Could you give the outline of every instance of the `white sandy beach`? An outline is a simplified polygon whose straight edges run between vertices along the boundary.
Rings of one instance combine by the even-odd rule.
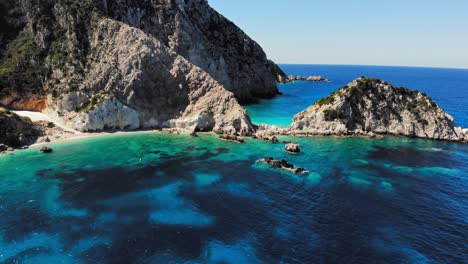
[[[75,140],[92,137],[108,135],[112,133],[101,132],[97,133],[91,133],[81,132],[68,127],[61,124],[46,114],[41,112],[25,111],[11,111],[21,116],[30,118],[34,122],[43,121],[50,122],[54,123],[54,125],[64,131],[66,133],[60,133],[54,137],[54,136],[47,137],[53,142],[62,142],[71,140]],[[39,141],[31,146],[45,145],[49,142]]]
[[[51,142],[57,143],[94,137],[107,136],[112,135],[134,133],[153,133],[157,132],[170,133],[178,132],[179,133],[189,133],[189,132],[178,129],[149,130],[122,131],[108,132],[81,132],[68,127],[61,124],[46,114],[41,112],[25,111],[11,111],[21,116],[28,117],[34,122],[43,121],[50,122],[54,123],[56,127],[60,128],[64,132],[53,132],[57,135],[47,135]],[[40,140],[31,146],[31,147],[43,145],[50,143]]]
[[[45,114],[41,112],[25,111],[11,111],[13,112],[20,116],[22,116],[30,118],[33,122],[42,121],[52,122],[58,127],[59,127],[65,131],[70,132],[74,134],[82,134],[82,132],[73,129],[65,126],[54,120],[52,118]]]

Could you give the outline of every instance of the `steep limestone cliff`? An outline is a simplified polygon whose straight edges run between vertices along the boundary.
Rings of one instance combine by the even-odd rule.
[[[279,76],[285,77],[285,75],[273,62],[269,61],[261,47],[234,24],[210,7],[207,0],[166,0],[150,1],[104,0],[101,5],[102,9],[107,15],[130,25],[141,29],[146,33],[157,38],[173,51],[177,53],[210,74],[213,78],[235,94],[240,101],[252,101],[254,97],[269,98],[275,96],[278,92],[276,85]]]
[[[361,77],[327,97],[320,100],[304,111],[295,116],[291,129],[292,133],[299,134],[328,135],[349,135],[388,134],[445,140],[459,141],[464,140],[465,134],[463,130],[455,125],[452,117],[441,109],[431,98],[422,93],[404,88],[397,88],[381,80]]]
[[[237,132],[248,134],[252,132],[252,126],[247,115],[231,93],[226,90],[207,73],[172,51],[156,39],[135,28],[111,19],[102,19],[96,25],[95,31],[90,41],[89,54],[94,60],[90,61],[87,73],[77,90],[51,100],[50,114],[57,113],[57,117],[63,116],[64,122],[80,130],[127,129],[158,127],[173,127],[188,128],[195,127],[199,130],[232,133]]]
[[[284,76],[281,70],[267,58],[261,48],[233,24],[211,8],[205,0],[154,0],[150,1],[98,0],[73,1],[69,0],[0,0],[0,5],[7,7],[8,32],[1,30],[0,37],[8,40],[0,61],[0,102],[7,107],[32,110],[32,102],[45,102],[46,111],[62,122],[82,131],[93,131],[105,129],[126,129],[160,127],[180,127],[222,133],[251,133],[253,128],[249,118],[238,102],[273,96],[277,93],[276,83],[278,76]],[[44,106],[38,103],[37,110],[43,110]]]

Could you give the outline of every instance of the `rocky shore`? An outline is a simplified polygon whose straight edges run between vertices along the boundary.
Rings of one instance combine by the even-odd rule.
[[[373,138],[380,138],[386,135],[392,135],[451,141],[468,142],[468,129],[463,129],[455,124],[453,117],[448,114],[427,95],[417,91],[413,91],[406,88],[399,88],[379,79],[360,77],[327,97],[321,99],[305,110],[295,116],[291,126],[287,128],[280,128],[268,126],[260,126],[256,133],[271,135],[312,136],[316,135],[329,136],[361,136]]]
[[[11,151],[15,149],[26,148],[31,145],[36,144],[46,143],[73,138],[79,135],[65,128],[58,126],[53,122],[45,120],[33,120],[26,116],[21,116],[9,110],[0,107],[0,152]]]
[[[42,133],[33,123],[29,118],[22,117],[4,108],[0,108],[0,152],[13,150],[14,148],[18,148],[35,143]]]
[[[221,139],[238,143],[245,143],[244,136],[249,136],[275,144],[279,142],[278,135],[297,136],[319,136],[364,137],[380,139],[387,135],[392,135],[463,142],[468,142],[468,129],[463,129],[457,126],[451,116],[445,112],[428,96],[417,91],[412,91],[406,88],[397,88],[382,80],[360,77],[327,97],[315,102],[312,106],[295,116],[291,126],[285,128],[266,125],[254,126],[244,133],[234,130],[227,133],[218,133]],[[22,117],[4,108],[0,108],[0,150],[4,151],[37,143],[44,143],[76,137],[83,134],[58,125],[47,118],[33,122],[26,116]],[[196,135],[196,125],[191,127],[167,128],[161,131],[178,134],[182,133]],[[298,145],[291,142],[285,142],[285,152],[296,154],[301,151]],[[30,116],[35,117],[40,114],[35,114]]]

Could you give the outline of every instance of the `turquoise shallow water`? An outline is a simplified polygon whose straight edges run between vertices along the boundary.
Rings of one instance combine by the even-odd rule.
[[[289,126],[294,115],[304,110],[321,98],[325,97],[360,76],[381,78],[396,86],[403,86],[426,93],[434,99],[443,109],[454,117],[457,125],[468,128],[468,69],[417,68],[411,67],[354,66],[338,65],[281,65],[282,69],[288,74],[307,76],[314,75],[320,75],[328,78],[333,81],[329,83],[297,82],[278,86],[284,94],[271,100],[264,100],[259,104],[246,107],[254,123],[259,124],[263,123],[281,126]]]
[[[242,145],[222,141],[212,136],[190,137],[149,132],[145,133],[113,135],[49,145],[55,149],[51,155],[40,154],[37,147],[0,157],[0,263],[385,263],[463,263],[466,259],[468,212],[468,146],[463,144],[391,137],[383,140],[320,138],[281,138],[299,142],[304,153],[297,155],[285,154],[282,143],[275,145],[262,141],[250,140]],[[302,177],[269,168],[255,161],[266,156],[285,159],[312,172]]]

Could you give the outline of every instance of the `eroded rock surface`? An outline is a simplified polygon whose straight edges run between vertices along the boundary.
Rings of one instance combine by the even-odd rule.
[[[0,38],[7,44],[0,47],[3,51],[0,63],[0,100],[3,105],[20,110],[36,110],[45,111],[60,122],[80,131],[97,131],[107,129],[161,128],[170,127],[234,134],[252,134],[253,127],[247,114],[237,101],[249,102],[261,98],[270,98],[278,93],[276,82],[286,76],[275,64],[268,60],[261,47],[236,26],[209,6],[206,0],[175,1],[171,0],[141,1],[107,0],[63,1],[47,0],[35,1],[29,0],[13,1],[5,0],[0,3],[5,10],[3,20],[7,26],[0,28]]]
[[[301,152],[300,147],[300,145],[299,144],[291,143],[287,143],[285,146],[285,148],[286,152],[291,153],[299,153]]]
[[[361,77],[327,97],[320,100],[304,111],[295,116],[291,127],[288,132],[297,135],[356,135],[389,134],[434,139],[457,141],[464,140],[466,133],[460,128],[456,126],[452,117],[443,110],[428,96],[417,91],[412,91],[405,88],[397,88],[382,80]]]

